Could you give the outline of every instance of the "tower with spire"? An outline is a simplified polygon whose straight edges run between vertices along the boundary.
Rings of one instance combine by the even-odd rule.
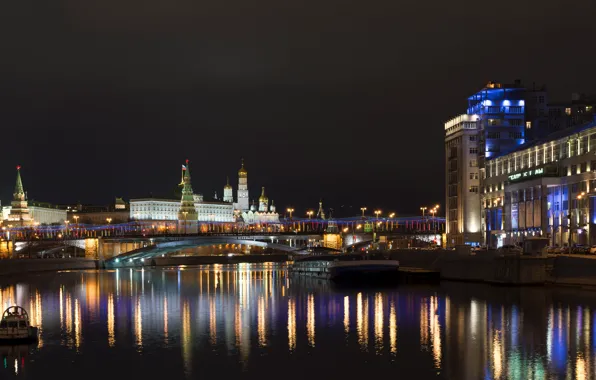
[[[240,170],[238,172],[239,181],[238,188],[236,209],[244,211],[249,209],[249,194],[247,182],[247,172],[244,166],[244,160],[243,158]]]
[[[30,215],[28,207],[27,197],[23,187],[22,181],[20,173],[21,166],[17,166],[17,174],[16,183],[13,195],[13,199],[11,202],[11,210],[8,216],[8,221],[11,222],[17,223],[22,226],[29,225],[33,222]]]
[[[198,213],[195,206],[189,166],[189,160],[186,160],[186,165],[183,165],[183,185],[181,201],[179,212],[178,211],[179,229],[180,233],[190,234],[198,232]]]
[[[269,205],[269,201],[267,196],[265,194],[265,187],[262,187],[262,192],[260,197],[259,198],[259,206],[258,211],[261,212],[268,212]]]
[[[320,219],[325,220],[325,214],[323,209],[322,200],[322,198],[319,203],[319,208],[317,212],[317,218]]]
[[[223,196],[223,200],[224,202],[233,203],[233,189],[229,182],[229,177],[227,177],[227,181],[225,186],[224,187]]]

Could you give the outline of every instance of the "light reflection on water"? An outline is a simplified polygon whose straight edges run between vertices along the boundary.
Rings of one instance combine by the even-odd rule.
[[[401,287],[393,289],[341,289],[323,281],[289,277],[283,267],[268,264],[252,265],[195,267],[97,272],[69,272],[30,276],[0,287],[0,305],[6,307],[14,303],[27,307],[32,323],[40,327],[40,340],[36,347],[3,347],[2,375],[30,378],[51,375],[74,378],[87,371],[112,378],[148,377],[193,378],[203,375],[230,375],[243,373],[247,376],[261,377],[276,370],[283,371],[291,378],[325,378],[384,375],[388,371],[404,377],[470,379],[596,378],[596,293],[571,289],[499,288],[477,285],[446,283],[438,287]],[[131,364],[124,370],[118,365],[123,362]],[[342,365],[329,366],[331,360]]]

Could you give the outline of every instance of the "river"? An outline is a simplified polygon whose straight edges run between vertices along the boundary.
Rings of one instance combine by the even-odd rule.
[[[0,305],[3,309],[15,303],[27,308],[33,325],[40,326],[40,341],[32,346],[2,347],[1,378],[40,379],[46,377],[65,379],[204,379],[238,377],[252,379],[276,378],[289,379],[379,378],[422,379],[527,379],[594,378],[596,371],[596,292],[567,288],[509,288],[460,283],[443,283],[438,286],[401,286],[379,289],[359,289],[339,288],[325,281],[290,277],[280,264],[242,264],[234,266],[189,267],[154,269],[123,269],[111,271],[71,271],[35,274],[0,280]]]

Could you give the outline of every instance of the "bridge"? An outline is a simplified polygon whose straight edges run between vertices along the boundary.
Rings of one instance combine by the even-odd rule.
[[[30,246],[46,247],[47,252],[59,251],[58,246],[71,246],[84,252],[86,257],[104,259],[111,263],[124,260],[137,260],[198,248],[203,250],[203,254],[247,253],[251,250],[270,250],[290,252],[321,244],[324,234],[329,230],[330,220],[304,219],[284,219],[280,223],[247,225],[239,223],[201,223],[198,234],[185,234],[178,230],[177,221],[171,221],[169,225],[163,221],[143,222],[138,221],[113,225],[73,225],[18,227],[3,228],[3,240],[0,244],[0,256],[3,252],[2,245],[6,243],[7,252],[10,244],[18,251],[19,247]],[[400,239],[439,240],[444,228],[445,219],[436,217],[386,218],[369,218],[356,217],[333,220],[332,230],[341,235],[346,248],[357,248],[381,236],[387,239]]]

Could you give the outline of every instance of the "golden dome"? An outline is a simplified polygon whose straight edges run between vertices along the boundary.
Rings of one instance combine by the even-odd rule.
[[[246,169],[244,167],[244,161],[242,158],[242,165],[239,171],[238,172],[239,175],[246,175],[247,173]]]
[[[265,187],[262,187],[262,193],[260,197],[259,198],[259,202],[268,202],[268,199],[266,195],[265,194]]]
[[[232,189],[232,187],[229,182],[229,177],[227,177],[227,183],[224,187],[224,190],[231,189]]]

